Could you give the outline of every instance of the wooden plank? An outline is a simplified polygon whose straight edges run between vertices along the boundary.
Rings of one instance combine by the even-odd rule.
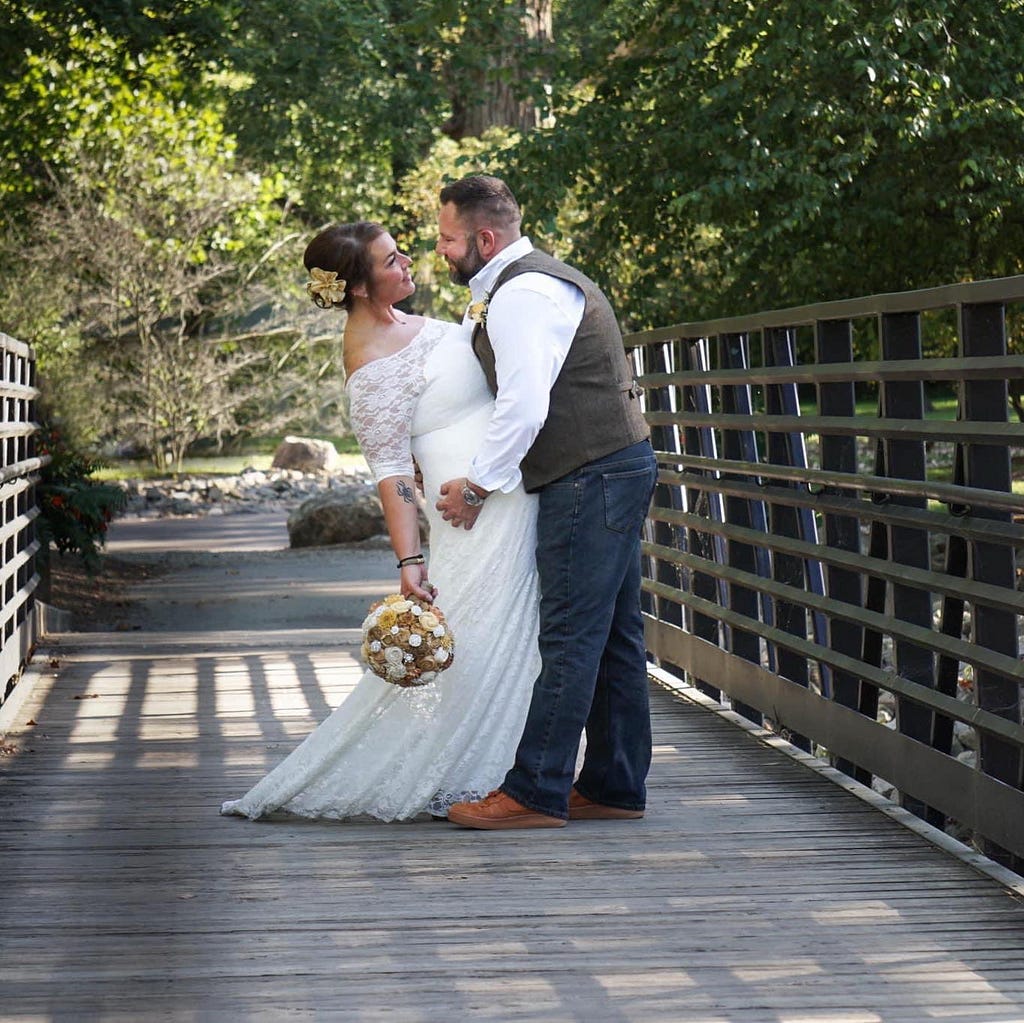
[[[552,832],[475,833],[428,820],[401,824],[276,821],[255,823],[219,817],[217,806],[280,759],[348,692],[359,675],[351,632],[317,635],[100,635],[64,640],[54,653],[59,666],[39,681],[0,757],[2,1019],[146,1019],[559,1020],[892,1023],[950,1016],[996,1023],[1024,1019],[1024,906],[1012,893],[815,773],[679,695],[652,687],[655,752],[648,817],[636,822],[579,822]]]

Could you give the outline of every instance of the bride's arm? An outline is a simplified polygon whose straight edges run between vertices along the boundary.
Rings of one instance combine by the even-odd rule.
[[[429,603],[433,601],[436,591],[429,581],[426,563],[421,550],[418,504],[416,499],[414,477],[410,476],[391,476],[380,481],[378,485],[378,491],[383,507],[387,529],[400,569],[400,590],[403,595],[414,596]]]
[[[377,484],[390,540],[398,561],[411,558],[415,563],[400,567],[400,592],[430,603],[435,592],[429,582],[420,542],[418,506],[414,486],[414,469],[411,448],[410,426],[416,393],[402,387],[402,379],[371,364],[350,377],[348,385],[350,404],[350,423]]]

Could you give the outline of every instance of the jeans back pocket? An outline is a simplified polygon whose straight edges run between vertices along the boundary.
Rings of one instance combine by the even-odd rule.
[[[602,474],[605,509],[605,525],[610,530],[621,533],[638,530],[648,512],[655,477],[654,470],[648,467]]]

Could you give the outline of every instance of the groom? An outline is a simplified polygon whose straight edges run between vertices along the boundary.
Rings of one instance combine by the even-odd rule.
[[[656,480],[656,465],[615,315],[601,290],[579,271],[537,250],[520,233],[521,210],[504,181],[490,176],[469,176],[446,186],[440,194],[438,253],[446,259],[453,281],[471,288],[474,349],[496,398],[495,411],[467,477],[442,484],[438,508],[453,526],[471,529],[490,491],[511,491],[520,481],[539,497],[537,555],[541,596],[539,644],[542,663],[515,762],[499,789],[482,800],[452,805],[448,818],[462,826],[484,829],[562,827],[568,819],[626,819],[643,817],[651,749],[646,659],[640,603],[640,533]],[[587,735],[585,761],[575,787],[572,779],[583,728]]]

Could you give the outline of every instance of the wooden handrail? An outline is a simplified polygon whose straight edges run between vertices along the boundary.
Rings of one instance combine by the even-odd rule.
[[[971,304],[1014,303],[1024,301],[1024,274],[1004,278],[960,283],[907,292],[877,294],[853,299],[832,301],[719,319],[683,323],[658,329],[627,334],[625,340],[628,347],[644,346],[678,338],[698,339],[727,334],[741,334],[770,329],[808,326],[823,321],[848,320],[880,315],[905,313],[916,314]]]

